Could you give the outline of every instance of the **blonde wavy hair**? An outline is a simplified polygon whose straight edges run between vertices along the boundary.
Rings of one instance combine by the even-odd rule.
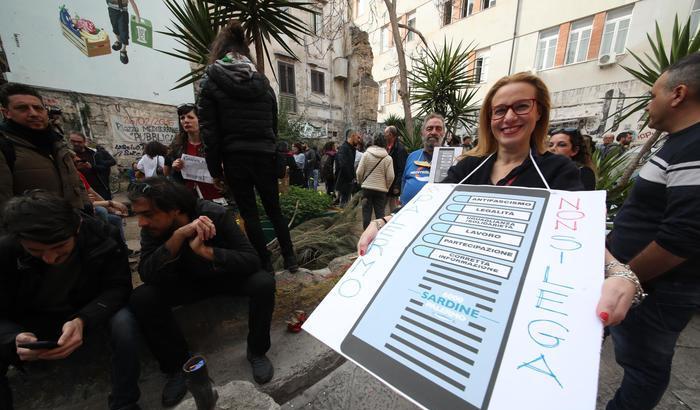
[[[498,145],[491,128],[492,104],[493,98],[496,92],[505,85],[521,82],[530,84],[536,88],[536,98],[540,117],[530,138],[530,146],[534,147],[540,155],[546,151],[546,141],[549,124],[551,102],[548,89],[544,82],[538,77],[532,74],[525,72],[520,72],[512,75],[503,77],[496,82],[487,93],[480,111],[478,134],[478,146],[467,152],[465,156],[487,156],[497,151]]]

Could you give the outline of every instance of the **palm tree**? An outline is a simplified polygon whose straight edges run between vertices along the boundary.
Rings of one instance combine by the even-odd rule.
[[[697,52],[700,48],[700,36],[690,32],[690,17],[683,26],[679,28],[678,16],[676,15],[671,38],[671,46],[669,52],[667,53],[662,37],[661,31],[657,21],[655,27],[655,40],[647,33],[647,38],[654,55],[644,53],[645,59],[628,49],[628,52],[632,55],[639,65],[639,70],[624,66],[620,66],[639,80],[651,87],[668,67],[687,55]],[[634,172],[662,133],[657,130],[645,143],[641,150],[631,159],[619,181],[620,186],[625,186]],[[644,96],[636,97],[634,101],[622,109],[622,120],[645,109],[651,98],[650,94]],[[647,117],[642,128],[648,124]]]
[[[469,69],[475,47],[471,44],[465,47],[460,43],[455,47],[450,43],[445,42],[442,47],[426,48],[422,54],[414,58],[410,75],[411,83],[411,102],[420,105],[418,116],[423,116],[431,112],[437,112],[445,117],[446,129],[454,135],[459,126],[469,127],[476,124],[476,117],[480,107],[473,102],[478,88],[475,84],[473,69]]]
[[[255,46],[256,65],[259,72],[265,73],[265,59],[272,64],[269,49],[269,43],[274,40],[292,56],[296,56],[283,36],[285,36],[297,43],[301,43],[301,36],[311,34],[307,24],[289,11],[296,10],[311,14],[312,10],[308,6],[313,3],[287,0],[184,0],[164,0],[165,6],[173,13],[172,26],[159,33],[175,38],[184,48],[171,51],[159,50],[164,53],[190,62],[194,67],[192,71],[182,76],[174,88],[179,88],[197,81],[202,75],[209,53],[209,46],[221,28],[231,19],[236,19],[241,22],[249,42]]]

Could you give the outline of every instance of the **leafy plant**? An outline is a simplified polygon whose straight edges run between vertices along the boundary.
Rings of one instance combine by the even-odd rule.
[[[597,190],[604,190],[607,192],[606,201],[606,205],[608,212],[608,221],[612,219],[625,200],[633,184],[633,180],[629,180],[623,183],[620,180],[626,165],[630,161],[630,156],[621,150],[610,151],[607,155],[603,156],[601,150],[596,150],[591,157],[597,170],[596,187]]]
[[[164,0],[164,3],[173,15],[174,19],[170,19],[173,27],[167,27],[165,31],[159,31],[159,33],[172,37],[184,48],[171,51],[157,50],[163,53],[190,62],[193,66],[190,71],[178,79],[174,89],[183,87],[196,81],[202,77],[208,59],[209,47],[215,38],[220,29],[226,23],[220,17],[220,8],[216,6],[212,7],[206,0],[188,0],[183,3],[177,0]]]
[[[469,68],[475,48],[471,43],[465,47],[460,42],[456,47],[446,41],[442,47],[428,48],[413,59],[412,68],[410,75],[412,85],[411,92],[412,103],[420,105],[419,116],[423,116],[432,112],[441,113],[446,119],[446,129],[454,134],[459,126],[467,128],[476,124],[476,114],[480,106],[474,102],[478,87],[475,83],[474,70]]]
[[[177,80],[176,89],[200,80],[209,56],[209,47],[219,31],[230,19],[240,20],[250,45],[254,43],[257,69],[260,73],[265,73],[265,58],[272,65],[268,44],[272,41],[277,42],[287,53],[296,58],[288,43],[289,39],[300,44],[302,35],[310,34],[307,24],[290,11],[299,10],[309,13],[313,12],[308,6],[314,3],[285,0],[162,0],[173,15],[171,22],[173,26],[158,32],[174,38],[184,48],[171,51],[163,50],[159,51],[194,64],[194,68]]]
[[[288,192],[280,195],[279,201],[283,216],[290,222],[294,216],[293,225],[297,225],[304,221],[321,216],[328,210],[332,203],[333,198],[323,192],[306,189],[294,186],[290,186]],[[257,201],[258,210],[260,215],[266,214],[258,196]]]
[[[684,57],[700,50],[700,36],[690,32],[690,17],[683,26],[679,27],[678,15],[676,15],[671,36],[671,46],[668,53],[657,21],[655,25],[655,40],[647,32],[647,38],[653,54],[644,53],[644,58],[627,49],[639,65],[639,69],[634,69],[627,66],[620,66],[637,79],[651,87],[668,67]],[[645,143],[641,150],[632,158],[624,172],[620,177],[620,183],[625,185],[633,173],[641,164],[643,159],[661,135],[661,131],[656,131]],[[634,114],[644,110],[652,97],[648,95],[634,97],[632,102],[620,110],[620,122]],[[643,129],[648,123],[648,118],[645,119]]]

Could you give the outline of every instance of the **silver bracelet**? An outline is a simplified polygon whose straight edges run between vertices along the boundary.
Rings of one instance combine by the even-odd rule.
[[[383,218],[379,218],[381,219],[376,219],[372,221],[375,225],[378,231],[387,223],[385,219]]]
[[[614,277],[619,277],[629,281],[635,286],[635,294],[632,303],[633,307],[639,305],[647,295],[644,291],[638,278],[628,265],[616,261],[605,264],[605,278]],[[623,269],[611,272],[610,271],[611,269],[617,267]]]

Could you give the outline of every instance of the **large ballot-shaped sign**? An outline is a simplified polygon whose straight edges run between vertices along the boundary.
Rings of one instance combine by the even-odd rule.
[[[433,409],[595,409],[602,326],[594,313],[603,279],[605,192],[571,192],[511,187],[429,184],[381,230],[365,255],[354,263],[304,325],[304,329],[422,407]]]

